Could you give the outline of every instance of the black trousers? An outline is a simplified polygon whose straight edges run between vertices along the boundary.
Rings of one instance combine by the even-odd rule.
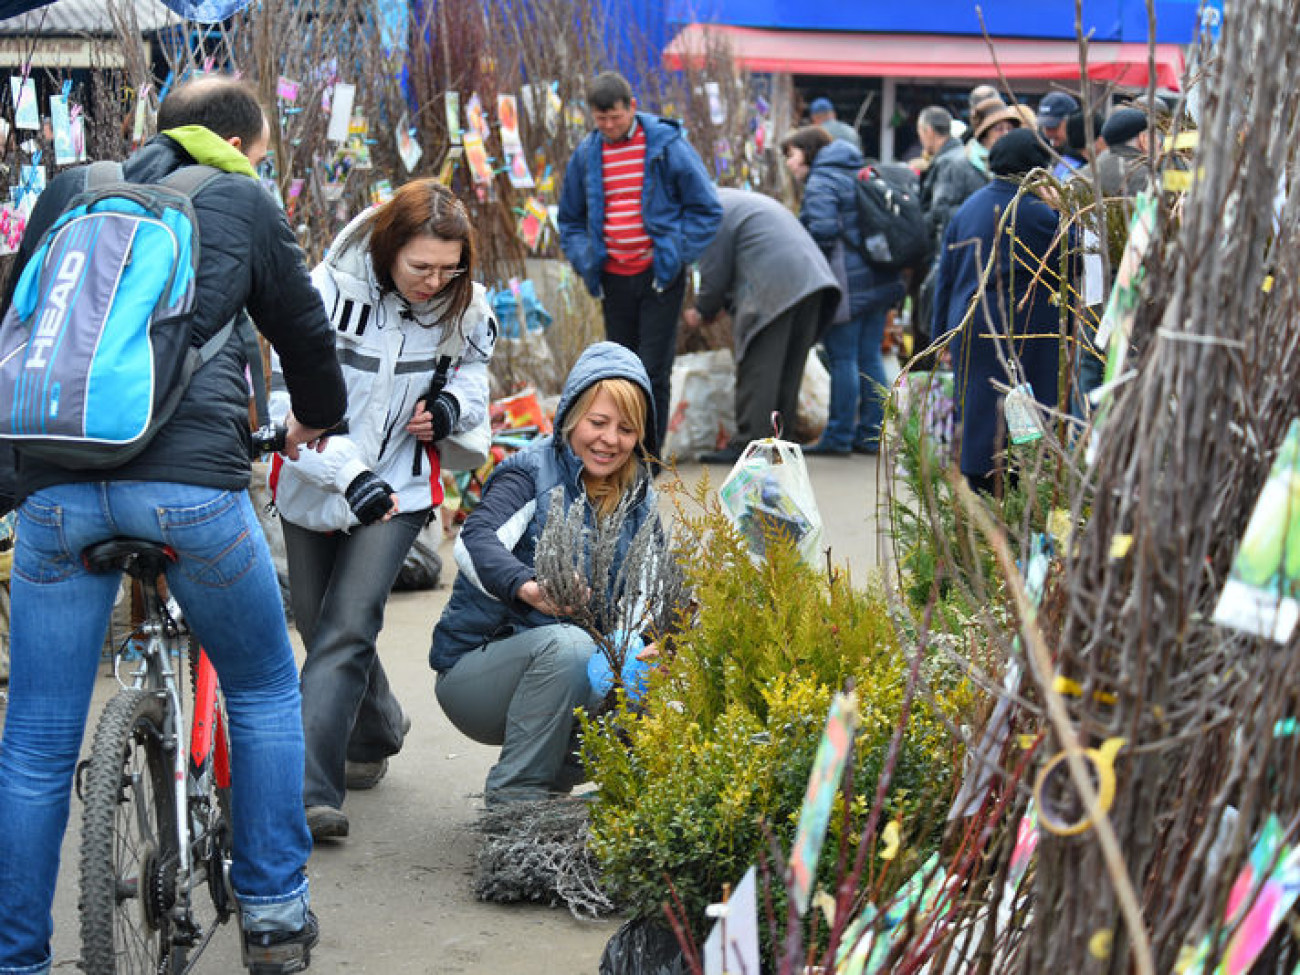
[[[808,354],[815,341],[823,302],[822,292],[817,292],[784,311],[764,327],[750,342],[741,361],[737,363],[735,398],[737,433],[734,443],[742,448],[752,440],[775,435],[772,422],[773,411],[780,414],[781,437],[794,440],[797,404]]]
[[[656,456],[662,448],[669,420],[671,371],[675,355],[679,322],[685,291],[685,274],[681,273],[669,287],[661,291],[654,287],[652,270],[631,276],[604,274],[602,280],[606,338],[635,352],[641,360],[649,377],[654,398],[655,416],[654,442],[649,448]]]

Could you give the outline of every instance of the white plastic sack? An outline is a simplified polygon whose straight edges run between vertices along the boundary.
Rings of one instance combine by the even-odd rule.
[[[798,398],[796,428],[804,441],[814,441],[819,438],[829,420],[830,376],[814,348],[809,351]]]
[[[750,442],[719,489],[721,507],[746,539],[754,557],[764,557],[768,539],[776,532],[794,541],[802,558],[810,564],[816,564],[819,555],[822,522],[801,449],[794,443],[772,437]]]
[[[664,459],[692,460],[700,453],[723,448],[735,434],[734,397],[735,368],[732,350],[720,349],[677,356],[671,375],[671,403],[668,430],[661,454]]]

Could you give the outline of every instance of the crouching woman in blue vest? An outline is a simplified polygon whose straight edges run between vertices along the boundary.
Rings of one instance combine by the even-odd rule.
[[[501,755],[486,779],[487,803],[538,799],[568,791],[581,777],[567,757],[576,706],[593,706],[598,699],[587,678],[587,661],[596,650],[592,637],[547,600],[534,574],[535,550],[549,514],[553,488],[563,486],[566,505],[585,504],[589,524],[610,515],[626,496],[634,503],[618,545],[624,550],[646,518],[655,517],[655,503],[646,466],[646,435],[653,428],[651,384],[638,356],[618,344],[603,341],[587,348],[568,376],[557,409],[554,434],[537,440],[499,466],[486,483],[481,504],[468,516],[455,547],[459,570],[449,602],[433,633],[430,664],[437,673],[436,696],[449,719],[463,734],[480,743],[501,746]]]

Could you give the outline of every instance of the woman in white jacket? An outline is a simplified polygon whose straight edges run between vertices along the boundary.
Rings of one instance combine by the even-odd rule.
[[[372,788],[386,772],[388,758],[399,751],[410,722],[391,690],[375,647],[388,594],[411,545],[442,499],[438,443],[451,434],[470,430],[485,419],[489,400],[488,364],[499,332],[481,285],[473,283],[474,249],[469,218],[462,204],[438,182],[425,179],[404,184],[389,202],[360,214],[342,232],[312,276],[335,327],[336,347],[348,389],[347,434],[330,437],[321,452],[303,452],[295,463],[276,457],[270,484],[282,520],[288,560],[291,606],[307,652],[302,672],[303,721],[306,744],[304,799],[314,839],[346,837],[349,823],[341,808],[347,788]],[[289,407],[278,360],[273,361],[271,411],[281,421]]]

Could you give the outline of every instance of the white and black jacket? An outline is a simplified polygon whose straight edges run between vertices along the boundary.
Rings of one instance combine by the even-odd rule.
[[[339,235],[326,258],[311,274],[334,327],[336,348],[347,388],[347,435],[330,436],[323,452],[302,450],[296,463],[277,456],[271,475],[272,491],[281,516],[298,526],[317,531],[348,530],[358,524],[343,494],[357,476],[369,469],[395,489],[401,513],[428,510],[441,502],[440,469],[432,455],[422,463],[420,474],[412,472],[417,440],[406,430],[418,400],[425,398],[440,358],[449,357],[445,393],[455,398],[460,413],[454,432],[467,431],[482,421],[489,407],[488,365],[499,330],[481,285],[477,284],[459,328],[440,317],[446,303],[437,297],[424,305],[410,306],[395,291],[382,292],[370,263],[368,245],[373,208],[356,217]],[[289,407],[277,358],[273,358],[270,409],[273,420],[283,422]]]

